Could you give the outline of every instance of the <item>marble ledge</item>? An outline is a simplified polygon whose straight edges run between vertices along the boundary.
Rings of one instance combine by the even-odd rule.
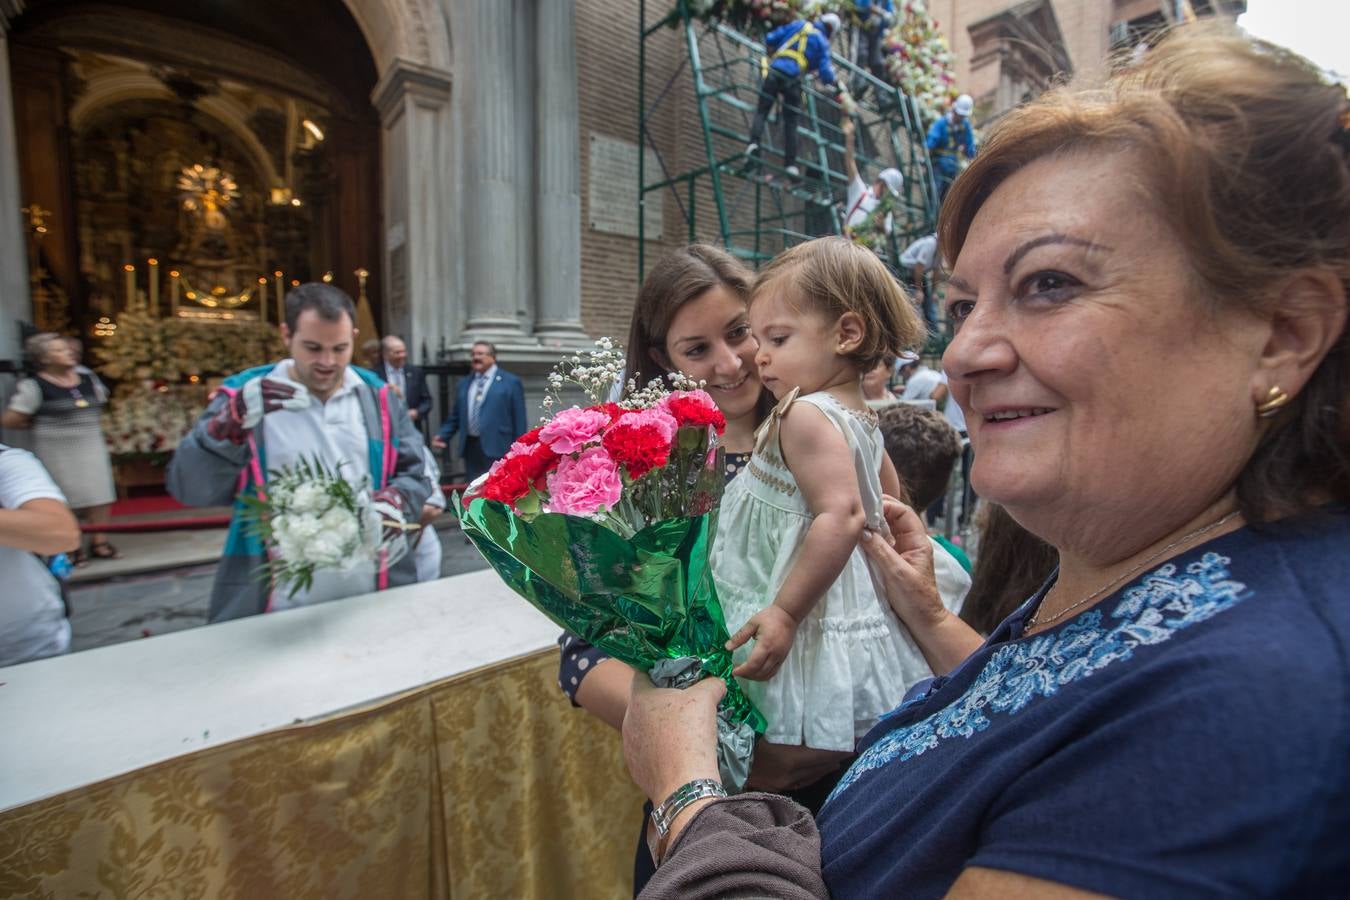
[[[324,604],[212,625],[0,669],[0,720],[6,724],[0,742],[0,809],[8,809],[196,751],[329,716],[499,662],[553,648],[560,629],[506,587],[491,569]]]

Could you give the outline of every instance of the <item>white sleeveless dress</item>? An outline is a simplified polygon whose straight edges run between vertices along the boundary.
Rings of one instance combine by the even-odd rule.
[[[855,549],[840,575],[799,626],[794,644],[775,676],[768,681],[740,680],[748,695],[769,720],[765,739],[775,743],[849,752],[882,714],[896,708],[908,686],[932,673],[915,643],[883,599],[881,587],[860,547]],[[730,633],[735,633],[752,615],[772,603],[800,551],[813,518],[792,475],[784,463],[778,439],[778,418],[794,400],[791,394],[783,399],[757,434],[757,445],[745,471],[727,485],[710,562]],[[868,527],[885,534],[881,505],[880,469],[884,447],[875,414],[851,411],[828,393],[819,392],[794,399],[818,408],[844,436],[851,448]],[[753,640],[735,652],[737,665],[750,656]],[[794,460],[795,465],[810,465],[810,460]]]

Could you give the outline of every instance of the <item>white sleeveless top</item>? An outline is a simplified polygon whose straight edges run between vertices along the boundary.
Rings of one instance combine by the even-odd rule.
[[[932,674],[915,642],[888,607],[861,547],[855,549],[838,578],[800,624],[793,647],[773,678],[766,682],[741,679],[743,688],[768,719],[767,740],[776,743],[850,752],[881,715],[897,706],[909,685]],[[851,411],[828,393],[818,392],[801,397],[785,396],[757,434],[757,446],[745,471],[729,484],[723,499],[710,563],[730,633],[734,633],[755,613],[772,602],[796,558],[813,520],[793,475],[784,462],[778,438],[778,419],[793,402],[811,403],[842,433],[852,450],[856,476],[868,527],[884,532],[880,477],[884,447],[874,413]],[[754,641],[736,651],[737,665],[749,657]],[[794,465],[810,465],[810,460],[793,459]]]

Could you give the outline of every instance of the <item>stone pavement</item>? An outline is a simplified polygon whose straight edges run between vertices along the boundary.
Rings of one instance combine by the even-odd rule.
[[[125,559],[112,561],[95,561],[77,571],[80,577],[71,585],[72,652],[171,632],[205,624],[210,589],[224,537],[224,530],[117,535],[114,540]],[[435,526],[443,547],[442,578],[487,567],[475,548],[466,543],[452,516],[441,519]]]
[[[157,572],[214,562],[219,559],[226,532],[225,528],[214,529],[112,534],[108,536],[122,557],[117,559],[90,559],[86,565],[76,568],[71,577],[72,584],[104,581],[114,577]]]

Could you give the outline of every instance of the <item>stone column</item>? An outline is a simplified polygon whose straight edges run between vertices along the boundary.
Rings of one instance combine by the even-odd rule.
[[[452,168],[451,77],[448,72],[398,59],[384,72],[371,97],[383,124],[382,163],[384,174],[384,220],[382,281],[386,315],[385,328],[404,336],[414,360],[421,363],[421,349],[424,345],[431,353],[458,328],[455,299],[459,292],[451,247],[456,201]]]
[[[537,58],[536,81],[536,170],[538,198],[534,223],[537,261],[535,334],[542,346],[574,346],[589,343],[581,321],[580,251],[581,208],[579,192],[578,125],[579,119],[574,0],[538,0],[536,7]]]
[[[0,3],[0,359],[17,361],[21,355],[19,321],[31,321],[33,315],[27,265],[26,227],[20,210],[25,204],[21,192],[18,164],[18,150],[15,130],[7,36],[8,20],[21,10],[21,4],[10,1]],[[0,394],[6,387],[0,383]]]
[[[530,66],[529,57],[519,55],[518,31],[531,25],[515,15],[514,3],[497,0],[460,0],[451,3],[452,29],[457,36],[456,45],[457,102],[462,123],[463,171],[462,247],[467,318],[456,343],[462,345],[481,339],[508,346],[537,344],[521,324],[528,317],[535,280],[529,234],[518,218],[520,209],[528,203],[533,173],[519,163],[528,156],[533,136],[519,127],[521,105],[531,101],[518,87],[518,66]]]

